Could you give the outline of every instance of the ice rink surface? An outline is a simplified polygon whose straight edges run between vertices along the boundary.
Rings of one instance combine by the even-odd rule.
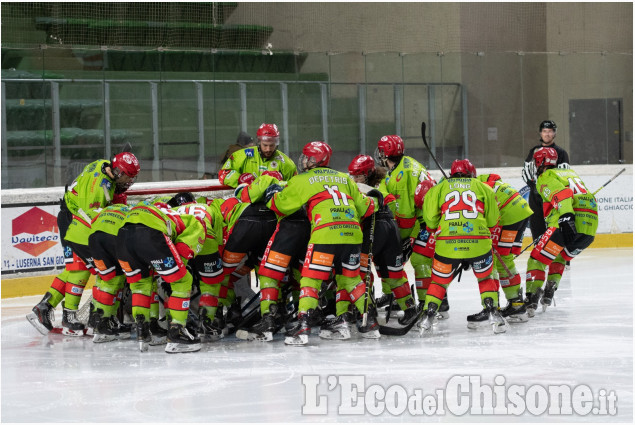
[[[166,354],[161,347],[151,347],[148,353],[140,353],[134,340],[93,345],[92,339],[39,334],[24,318],[40,296],[2,300],[2,422],[138,422],[161,423],[202,422],[484,422],[633,422],[633,249],[595,249],[582,252],[567,272],[555,297],[556,304],[526,323],[512,325],[506,334],[494,335],[490,328],[467,330],[465,316],[480,310],[477,282],[470,271],[449,287],[450,319],[437,325],[433,337],[420,338],[415,328],[406,336],[363,341],[355,331],[350,341],[321,341],[315,329],[307,347],[285,347],[280,334],[270,343],[248,342],[229,337],[219,342],[206,344],[199,353]],[[555,387],[572,394],[574,407],[562,396],[564,406],[547,404]],[[486,410],[490,392],[499,403],[493,416]],[[519,271],[524,276],[527,253],[517,261]]]

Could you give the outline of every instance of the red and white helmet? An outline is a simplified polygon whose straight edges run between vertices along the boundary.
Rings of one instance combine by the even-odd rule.
[[[467,159],[460,160],[456,159],[451,166],[450,177],[469,177],[476,178],[477,174],[476,170],[473,164]]]
[[[259,140],[275,140],[277,145],[278,141],[279,143],[279,138],[280,134],[278,128],[276,124],[268,124],[264,123],[260,125],[257,131],[256,136]]]
[[[302,172],[309,170],[316,167],[323,167],[328,166],[332,153],[332,149],[327,143],[320,141],[314,141],[305,145],[300,156],[299,163],[299,171]]]
[[[375,169],[375,162],[371,156],[367,155],[360,154],[353,158],[351,162],[348,167],[349,174],[353,176],[362,175],[368,177]]]
[[[551,167],[557,165],[558,155],[556,150],[550,147],[541,147],[535,151],[533,156],[536,168],[537,171],[542,167]]]
[[[378,145],[375,152],[375,160],[381,164],[382,166],[386,166],[386,159],[390,157],[403,156],[405,148],[403,140],[397,135],[385,135],[378,141]]]
[[[426,179],[420,182],[417,186],[414,193],[414,201],[415,207],[421,209],[423,205],[424,198],[427,193],[436,183],[435,181]]]
[[[136,178],[140,170],[140,165],[135,155],[129,152],[123,152],[123,153],[116,154],[111,163],[111,168],[116,184],[116,192],[119,193],[125,192],[136,180]]]

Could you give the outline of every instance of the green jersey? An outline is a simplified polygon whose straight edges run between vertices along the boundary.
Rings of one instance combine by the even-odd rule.
[[[498,207],[501,215],[499,223],[502,226],[509,225],[520,222],[533,214],[533,212],[529,206],[528,202],[519,194],[517,190],[507,183],[505,183],[499,178],[495,180],[493,179],[499,176],[495,175],[486,174],[476,177],[481,181],[491,187],[494,191]],[[493,177],[490,182],[490,176]]]
[[[282,175],[284,180],[288,180],[293,176],[297,174],[297,169],[295,164],[289,157],[277,149],[271,159],[262,159],[257,146],[242,149],[234,152],[222,167],[219,173],[219,181],[227,186],[236,187],[240,176],[245,173],[251,173],[256,177],[260,176],[264,171],[279,171]]]
[[[558,227],[558,220],[563,213],[575,213],[575,223],[577,232],[594,236],[597,230],[598,220],[597,202],[594,196],[586,187],[576,172],[572,169],[551,168],[543,172],[536,181],[536,187],[543,200],[543,210],[547,227]]]
[[[362,244],[362,232],[360,226],[360,220],[372,214],[375,208],[373,201],[361,193],[355,182],[351,180],[347,174],[326,167],[318,167],[309,170],[290,179],[287,185],[282,191],[275,194],[267,205],[280,216],[290,215],[306,205],[307,215],[311,223],[311,243],[324,244]]]
[[[88,240],[91,234],[95,232],[100,231],[114,235],[117,235],[119,229],[123,224],[130,209],[127,205],[119,204],[115,204],[102,209],[94,218],[90,224],[90,226],[86,226],[82,220],[72,220],[65,236],[65,240],[84,245],[88,245]]]
[[[475,178],[451,178],[442,181],[430,189],[426,195],[423,205],[423,217],[428,227],[439,232],[436,238],[436,244],[435,253],[448,258],[474,258],[485,254],[492,249],[490,229],[498,223],[499,211],[493,190],[488,186]]]
[[[403,239],[419,232],[415,228],[418,224],[416,216],[416,208],[414,204],[414,193],[417,186],[421,181],[428,179],[432,179],[425,167],[413,158],[407,156],[403,156],[400,162],[393,169],[389,171],[385,179],[379,184],[379,190],[384,194],[390,194],[394,196],[395,200],[394,207],[390,207],[400,230],[400,236]]]
[[[200,253],[206,238],[206,228],[211,225],[210,218],[203,213],[203,217],[196,215],[186,213],[180,214],[177,210],[153,205],[138,204],[131,209],[126,218],[126,223],[132,223],[141,224],[159,231],[168,236],[174,244],[183,243],[189,247],[195,256]]]
[[[99,160],[91,163],[86,166],[82,172],[67,189],[64,195],[64,201],[73,218],[69,227],[70,235],[66,235],[65,239],[74,242],[86,245],[88,244],[88,237],[91,232],[91,222],[111,200],[114,194],[115,188],[114,182],[105,172],[105,167],[109,166],[110,162],[106,160]]]

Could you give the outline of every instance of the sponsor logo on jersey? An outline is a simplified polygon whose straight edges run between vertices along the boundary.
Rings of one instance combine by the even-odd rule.
[[[190,304],[190,300],[184,300],[182,303],[182,308],[185,309],[189,309]]]
[[[474,229],[474,226],[470,223],[468,222],[463,225],[463,231],[467,233],[471,233]]]
[[[254,156],[254,149],[252,148],[245,150],[245,155],[250,158],[253,158]]]
[[[167,257],[163,262],[163,263],[166,268],[170,268],[174,266],[175,264],[175,259],[172,257]]]
[[[12,236],[11,241],[13,246],[18,249],[35,257],[40,255],[57,244],[59,241],[59,231],[57,223],[57,218],[51,214],[37,207],[33,207],[21,215],[12,220]]]
[[[395,180],[398,182],[402,179],[404,174],[403,170],[399,172],[396,177]]]
[[[315,217],[314,221],[316,226],[321,222],[322,218],[320,214],[317,214]]]
[[[346,217],[350,219],[354,218],[355,216],[355,212],[353,210],[349,208],[345,212]]]
[[[277,169],[278,167],[278,163],[276,161],[272,161],[270,164],[269,168],[273,169]]]
[[[104,187],[108,190],[110,190],[112,186],[112,184],[107,178],[103,178],[100,184],[100,186]]]

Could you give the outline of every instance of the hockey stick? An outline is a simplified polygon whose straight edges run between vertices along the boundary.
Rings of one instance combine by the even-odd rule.
[[[440,164],[433,153],[426,140],[425,131],[426,133],[426,126],[425,122],[421,122],[421,134],[423,142],[428,151],[430,155],[445,178],[448,179],[448,177]]]
[[[614,180],[625,171],[626,171],[626,168],[623,168],[623,169],[601,186],[595,191],[591,194],[594,195],[598,193],[598,192]]]
[[[376,214],[377,213],[373,213],[372,218],[370,231],[369,238],[369,248],[367,269],[365,281],[366,287],[365,297],[364,304],[364,311],[362,317],[362,327],[366,326],[367,322],[368,310],[369,299],[371,295],[371,278],[372,270],[371,268],[373,255],[372,252],[374,237]]]

